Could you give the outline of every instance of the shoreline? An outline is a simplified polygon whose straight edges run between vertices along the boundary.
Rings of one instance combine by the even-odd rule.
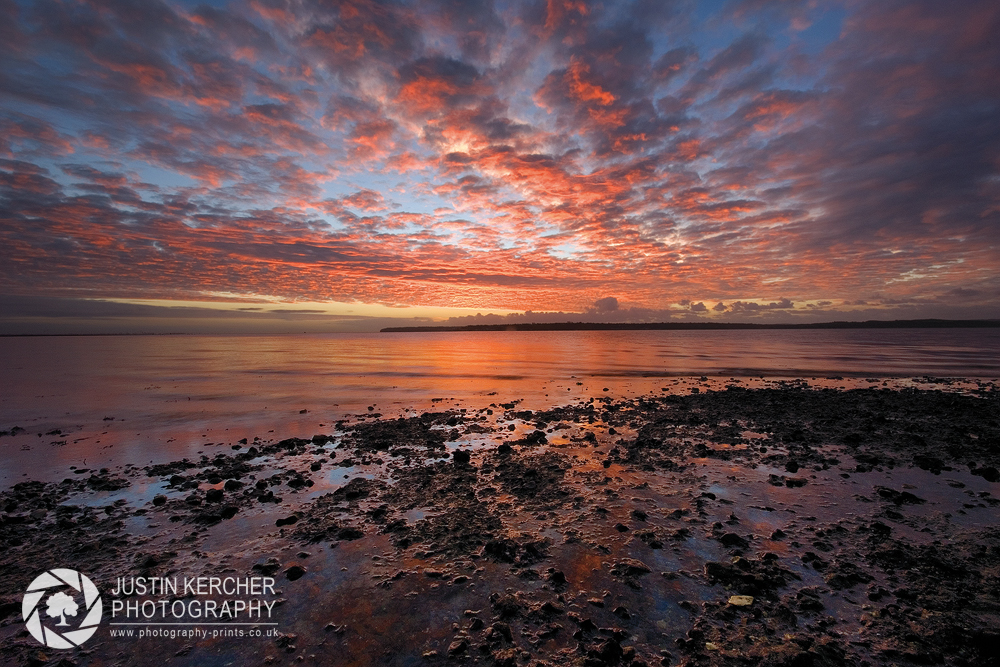
[[[103,628],[83,647],[47,657],[71,656],[79,665],[100,664],[125,654],[128,664],[292,663],[298,659],[343,664],[493,664],[692,665],[908,664],[927,654],[946,664],[987,664],[1000,637],[1000,616],[990,600],[1000,584],[1000,445],[997,382],[936,379],[951,391],[875,385],[841,390],[842,377],[821,388],[796,378],[745,389],[742,382],[705,377],[670,390],[633,397],[601,395],[536,410],[515,399],[401,415],[357,414],[312,437],[264,438],[212,448],[194,460],[80,469],[63,482],[24,481],[0,493],[0,562],[5,568],[0,647],[23,665],[37,659],[38,645],[20,629],[20,595],[36,571],[71,563],[109,593],[118,577],[268,576],[278,578],[277,638],[222,638],[186,643],[161,636],[126,642]]]
[[[837,321],[814,323],[685,322],[629,323],[573,322],[543,323],[479,324],[448,326],[406,326],[381,328],[380,333],[483,332],[520,331],[633,331],[658,330],[681,331],[709,330],[716,331],[741,330],[833,330],[856,329],[897,329],[1000,328],[1000,320],[962,320],[920,319],[916,320],[889,320]]]

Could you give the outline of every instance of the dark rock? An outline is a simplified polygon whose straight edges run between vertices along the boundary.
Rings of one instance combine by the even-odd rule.
[[[827,584],[832,588],[840,590],[850,588],[861,583],[867,583],[873,580],[873,577],[853,563],[846,561],[842,561],[838,559],[832,565],[824,578]]]
[[[897,491],[886,487],[876,486],[876,492],[882,498],[891,501],[897,506],[905,504],[922,504],[927,501],[907,491]]]
[[[758,597],[772,595],[776,589],[785,586],[789,580],[798,577],[778,564],[778,558],[773,554],[765,554],[758,559],[737,558],[732,562],[723,563],[717,562],[708,562],[705,566],[705,573],[710,583],[720,583],[733,589],[736,593]]]
[[[469,646],[470,642],[468,637],[458,637],[448,646],[448,654],[453,656],[461,654],[465,652]]]
[[[1000,482],[1000,471],[995,467],[987,466],[972,469],[970,472],[974,475],[982,477],[987,481],[995,483],[996,482]]]
[[[342,498],[350,501],[369,497],[379,486],[371,480],[359,477],[350,480],[350,481],[343,486],[335,490],[332,494],[334,498]]]
[[[355,527],[347,526],[339,530],[336,535],[338,539],[348,541],[358,539],[364,536],[364,532]]]
[[[736,548],[745,549],[749,547],[749,542],[744,538],[734,533],[726,533],[719,538],[720,542],[727,548]]]
[[[920,468],[931,472],[935,474],[940,474],[941,471],[947,468],[950,469],[941,459],[935,456],[927,454],[918,454],[913,457],[914,464]]]
[[[512,594],[499,595],[497,592],[490,595],[490,602],[497,614],[501,618],[512,618],[520,615],[525,606],[522,602],[516,595]],[[508,626],[506,635],[510,636],[510,631]]]
[[[598,664],[609,665],[618,665],[621,661],[623,655],[623,651],[619,641],[614,638],[608,638],[587,654],[591,657],[601,662]]]
[[[272,576],[280,569],[281,565],[277,558],[273,557],[269,557],[264,563],[257,563],[252,566],[252,570],[267,576]]]
[[[632,577],[639,576],[650,573],[651,569],[645,564],[638,560],[627,558],[617,560],[610,569],[612,574],[622,577]]]

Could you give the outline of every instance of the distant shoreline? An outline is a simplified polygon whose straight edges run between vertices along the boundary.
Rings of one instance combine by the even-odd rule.
[[[420,326],[388,327],[381,329],[381,333],[492,331],[548,331],[663,330],[738,330],[759,329],[764,330],[781,329],[885,329],[932,328],[1000,328],[1000,320],[961,320],[920,319],[916,320],[894,320],[890,321],[872,320],[858,322],[850,321],[840,321],[817,323],[791,323],[785,324],[706,322],[615,323],[572,322],[552,323],[490,324],[455,326]]]
[[[31,333],[9,334],[0,334],[0,338],[46,337],[94,337],[117,336],[131,337],[152,336],[173,336],[200,335],[181,332],[110,332],[108,333]]]
[[[818,329],[904,329],[927,328],[935,329],[1000,328],[1000,319],[951,320],[941,319],[917,319],[913,320],[894,320],[840,321],[813,323],[691,322],[619,323],[579,322],[492,324],[384,327],[377,333],[490,332],[519,331],[591,331],[664,330],[775,330]],[[218,336],[265,335],[274,336],[337,333],[365,333],[369,332],[294,331],[278,332],[115,332],[93,333],[0,333],[0,338],[67,337],[103,337],[198,336],[204,335]]]

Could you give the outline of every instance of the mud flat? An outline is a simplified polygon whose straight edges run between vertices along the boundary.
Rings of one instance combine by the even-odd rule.
[[[760,665],[798,667],[848,665],[1000,665],[1000,393],[994,381],[926,379],[853,381],[690,378],[643,397],[623,398],[599,391],[573,404],[537,410],[519,401],[396,415],[358,414],[311,438],[263,439],[227,443],[199,456],[157,465],[69,470],[64,481],[26,480],[0,493],[0,660],[8,664],[115,665],[333,664],[338,665]],[[31,580],[45,569],[71,566],[88,574],[104,592],[120,577],[271,576],[277,579],[276,638],[116,639],[105,626],[80,648],[63,651],[42,648],[29,636],[21,619],[21,596]]]

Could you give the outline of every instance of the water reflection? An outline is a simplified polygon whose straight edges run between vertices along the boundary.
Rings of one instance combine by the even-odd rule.
[[[429,334],[346,334],[266,336],[143,336],[0,338],[0,431],[20,425],[33,437],[0,438],[8,468],[41,460],[58,467],[84,463],[86,457],[143,463],[231,445],[241,438],[303,436],[332,431],[335,420],[351,413],[388,414],[504,403],[521,399],[533,410],[602,395],[633,395],[658,389],[666,377],[688,375],[728,376],[915,375],[996,377],[1000,372],[1000,330],[821,330],[813,331],[673,331],[473,332]],[[44,435],[59,428],[59,436]]]

